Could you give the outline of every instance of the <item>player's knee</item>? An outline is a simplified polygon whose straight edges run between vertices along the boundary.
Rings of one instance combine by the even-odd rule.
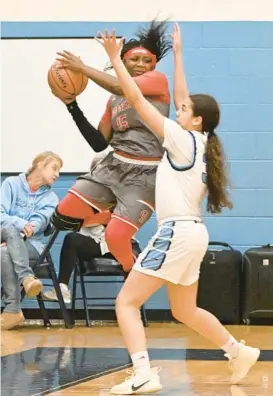
[[[118,295],[115,301],[115,309],[117,313],[122,307],[123,307],[125,302],[124,302],[123,298],[119,295]]]
[[[130,303],[128,299],[126,301],[125,295],[124,297],[122,293],[120,293],[117,297],[115,301],[115,309],[117,317],[121,316],[122,315],[126,314],[127,311],[128,313],[128,308],[130,311]]]
[[[58,207],[59,209],[59,205],[58,205],[55,210],[52,216],[51,220],[55,227],[60,230],[63,231],[79,231],[82,226],[83,222],[83,219],[75,218],[69,217],[71,216],[66,216],[60,213]]]
[[[20,231],[16,229],[13,225],[9,225],[11,226],[4,227],[2,228],[1,233],[3,241],[5,241],[12,238],[13,239],[20,238]]]
[[[120,312],[124,312],[129,309],[138,309],[140,304],[139,305],[138,301],[133,301],[128,294],[126,297],[126,293],[120,293],[117,297],[115,303],[115,308],[117,313]]]

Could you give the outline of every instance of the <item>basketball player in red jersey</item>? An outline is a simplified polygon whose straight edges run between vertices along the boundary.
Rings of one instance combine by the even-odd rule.
[[[80,176],[64,198],[59,204],[53,217],[54,224],[60,229],[79,228],[89,224],[100,223],[107,224],[105,235],[106,241],[110,251],[123,267],[124,271],[129,272],[134,262],[134,258],[131,245],[131,238],[150,217],[154,209],[156,171],[163,154],[162,140],[144,123],[127,101],[117,78],[87,66],[77,57],[66,51],[59,54],[63,66],[76,71],[80,71],[103,88],[112,93],[105,112],[99,124],[98,129],[94,128],[86,119],[74,98],[63,99],[68,109],[81,132],[91,147],[96,151],[103,151],[110,143],[114,151],[105,156],[88,174]],[[152,21],[148,29],[140,29],[136,39],[132,39],[124,45],[121,55],[123,61],[128,71],[139,87],[142,93],[150,103],[159,110],[161,114],[167,117],[169,113],[170,99],[167,79],[165,75],[155,70],[156,65],[168,52],[171,48],[171,42],[165,33],[166,29],[166,22],[160,22]],[[113,213],[109,212],[109,207],[114,207]]]

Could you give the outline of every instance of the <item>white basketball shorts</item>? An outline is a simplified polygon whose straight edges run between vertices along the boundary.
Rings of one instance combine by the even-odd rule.
[[[139,256],[133,268],[135,270],[145,274],[161,278],[172,283],[187,286],[193,284],[199,279],[200,265],[208,247],[209,238],[207,229],[203,222],[190,220],[175,220],[173,221],[165,221],[159,227],[155,235],[152,237],[147,246]]]

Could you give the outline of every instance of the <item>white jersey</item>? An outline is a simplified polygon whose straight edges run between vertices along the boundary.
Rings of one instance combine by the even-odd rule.
[[[156,184],[156,212],[159,223],[169,219],[178,219],[182,217],[192,217],[201,218],[201,207],[202,201],[207,192],[206,179],[206,160],[205,153],[207,140],[207,136],[199,132],[191,132],[183,130],[179,124],[165,117],[164,128],[165,137],[163,144],[166,151],[157,171]]]

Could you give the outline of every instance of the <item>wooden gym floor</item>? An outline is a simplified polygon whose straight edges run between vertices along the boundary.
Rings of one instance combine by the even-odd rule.
[[[32,396],[36,395],[73,396],[82,395],[105,396],[110,394],[110,388],[128,376],[126,372],[130,366],[130,361],[123,344],[117,325],[107,325],[88,328],[78,326],[71,330],[67,330],[61,327],[48,329],[26,326],[16,330],[2,332],[2,396]],[[240,386],[230,386],[228,366],[222,351],[215,349],[214,345],[182,325],[173,323],[169,324],[151,324],[147,330],[147,334],[149,338],[149,351],[153,366],[160,366],[163,389],[158,395],[165,396],[191,396],[195,395],[218,396],[250,396],[273,395],[273,326],[226,326],[238,340],[243,339],[249,344],[261,348],[262,352],[258,362]]]

